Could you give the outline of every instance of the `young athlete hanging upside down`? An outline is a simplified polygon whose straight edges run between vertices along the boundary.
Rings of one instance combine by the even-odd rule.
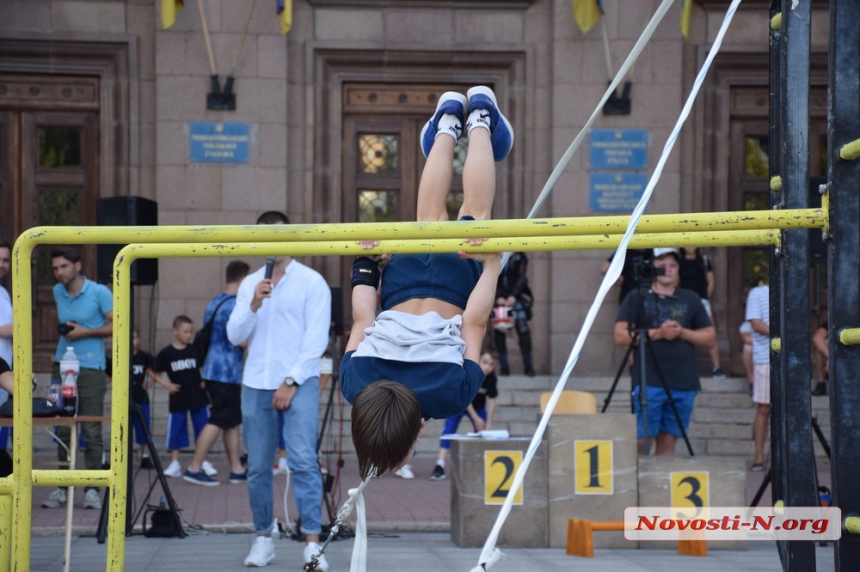
[[[408,461],[426,418],[444,419],[461,413],[468,407],[485,378],[478,363],[486,325],[494,303],[500,258],[498,253],[468,254],[462,251],[458,254],[392,255],[382,270],[381,313],[376,315],[380,271],[377,263],[366,257],[357,258],[353,270],[353,328],[340,369],[341,390],[352,405],[352,433],[362,479],[395,470]],[[448,91],[440,99],[435,112],[422,131],[420,144],[427,159],[418,190],[417,221],[448,221],[446,200],[450,191],[455,146],[465,127],[470,141],[463,172],[464,197],[458,220],[490,220],[495,191],[495,163],[507,157],[513,143],[513,131],[507,119],[499,112],[493,91],[480,85],[469,90],[467,96]],[[375,247],[379,241],[362,241],[363,248]],[[467,244],[480,245],[483,239],[466,239]]]

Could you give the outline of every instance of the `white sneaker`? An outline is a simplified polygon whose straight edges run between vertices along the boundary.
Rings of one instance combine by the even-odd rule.
[[[273,560],[275,556],[273,543],[271,537],[261,536],[257,536],[252,546],[249,554],[244,561],[245,567],[263,567]]]
[[[311,562],[313,557],[317,555],[317,564],[314,570],[317,571],[326,572],[329,567],[327,562],[325,556],[320,554],[320,545],[316,543],[308,543],[304,549],[304,560],[306,564]]]
[[[67,501],[67,494],[66,489],[60,488],[56,488],[42,504],[41,506],[45,508],[59,508],[66,505]]]
[[[283,475],[287,474],[288,470],[286,458],[281,457],[276,464],[273,469],[273,475]]]
[[[83,509],[90,509],[101,510],[102,506],[101,500],[97,489],[90,489],[86,491],[83,503]]]
[[[207,461],[203,461],[201,467],[203,471],[207,476],[212,477],[216,476],[218,474],[218,470],[210,463]]]
[[[398,470],[394,474],[399,477],[407,480],[414,479],[414,474],[411,469],[411,464],[405,464]]]
[[[173,460],[164,471],[165,476],[178,478],[182,476],[182,470],[179,461]]]

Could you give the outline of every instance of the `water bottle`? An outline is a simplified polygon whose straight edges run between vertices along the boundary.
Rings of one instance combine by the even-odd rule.
[[[52,380],[50,388],[48,394],[48,399],[53,405],[60,406],[61,400],[61,380],[57,379]]]
[[[65,353],[60,361],[60,372],[62,380],[62,410],[64,416],[75,416],[77,413],[77,379],[80,369],[80,363],[74,351],[72,346],[68,346]]]

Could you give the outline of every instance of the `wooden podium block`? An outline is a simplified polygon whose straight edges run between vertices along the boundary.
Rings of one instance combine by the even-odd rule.
[[[638,496],[636,434],[636,418],[631,414],[581,414],[577,415],[559,415],[552,418],[547,429],[549,452],[549,547],[564,548],[567,543],[568,523],[570,519],[584,519],[592,521],[623,521],[625,508],[637,505]],[[625,539],[623,533],[616,530],[593,535],[594,548],[637,548],[637,543]]]
[[[702,457],[684,458],[648,456],[639,458],[639,506],[678,507],[689,509],[696,507],[746,507],[746,467],[744,459],[728,457]],[[708,542],[708,549],[746,550],[746,541]],[[641,548],[674,548],[675,542],[640,542]]]
[[[476,438],[452,441],[449,478],[451,485],[451,541],[459,547],[481,547],[490,533],[518,469],[524,460],[531,439],[523,438],[492,440]],[[545,441],[540,444],[524,478],[523,485],[500,532],[497,545],[501,547],[544,548],[548,546],[547,520],[547,450]]]

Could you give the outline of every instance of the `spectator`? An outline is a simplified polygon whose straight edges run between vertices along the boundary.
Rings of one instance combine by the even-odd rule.
[[[136,415],[132,416],[135,436],[135,441],[140,447],[142,469],[153,469],[154,465],[150,457],[146,437],[146,432],[151,436],[151,415],[148,391],[152,386],[152,380],[154,376],[155,358],[150,354],[139,349],[140,341],[139,332],[134,328],[132,336],[133,353],[131,359],[131,393],[132,403],[140,409],[143,419],[143,424]]]
[[[532,358],[532,345],[528,322],[531,318],[532,294],[528,284],[527,272],[528,260],[524,253],[517,252],[513,254],[503,268],[499,276],[496,289],[496,305],[513,309],[514,325],[518,337],[523,362],[524,372],[527,376],[535,376]],[[498,354],[501,375],[506,376],[510,374],[506,348],[507,329],[493,329],[495,348]]]
[[[409,460],[426,418],[445,418],[461,413],[468,407],[485,378],[478,363],[500,270],[498,253],[461,254],[412,255],[400,254],[391,257],[384,269],[381,293],[382,312],[376,316],[379,271],[376,263],[362,256],[353,265],[353,326],[340,369],[340,384],[345,397],[352,405],[352,433],[362,479],[397,470]],[[446,198],[449,194],[455,145],[465,126],[469,133],[469,145],[463,171],[464,200],[459,212],[459,220],[487,220],[491,215],[496,179],[494,160],[503,160],[514,142],[510,125],[498,110],[492,90],[479,85],[468,91],[468,123],[463,122],[467,98],[458,93],[446,92],[440,99],[435,113],[422,129],[422,151],[428,157],[419,183],[417,221],[448,220]],[[483,239],[469,237],[465,243],[478,246]],[[365,241],[361,245],[373,247],[379,241]]]
[[[637,280],[635,272],[635,265],[638,259],[645,263],[650,263],[651,251],[638,249],[628,249],[626,255],[621,274],[617,283],[620,286],[619,291],[619,304],[623,302],[627,295],[630,291],[637,288]],[[600,274],[605,275],[614,257],[613,253],[602,265],[600,269]]]
[[[10,366],[7,361],[0,356],[0,389],[2,389],[10,394],[13,393],[14,384],[14,380]]]
[[[827,380],[829,376],[829,359],[828,336],[828,322],[824,321],[812,336],[812,344],[816,352],[816,362],[821,362],[820,370],[822,371],[821,376],[817,381],[816,386],[811,393],[816,396],[823,396],[827,395]]]
[[[712,308],[709,300],[712,296],[715,282],[713,267],[708,257],[695,247],[680,248],[682,256],[680,263],[680,287],[694,291],[699,295],[709,317],[713,324],[713,317]],[[712,365],[712,378],[717,379],[725,379],[726,375],[720,366],[719,345],[715,344],[709,349]]]
[[[231,261],[226,270],[226,284],[223,292],[209,302],[204,313],[204,324],[211,324],[210,344],[203,363],[203,377],[211,403],[209,420],[198,437],[194,455],[183,476],[186,481],[206,486],[219,484],[203,471],[202,467],[211,448],[223,430],[222,439],[230,467],[229,483],[239,484],[247,482],[247,474],[240,460],[239,445],[239,427],[242,422],[241,397],[244,350],[228,341],[226,329],[229,317],[236,303],[236,294],[242,281],[249,272],[249,266],[243,261]]]
[[[79,251],[72,247],[60,247],[52,250],[50,255],[53,274],[58,283],[54,286],[53,291],[61,333],[52,368],[52,379],[61,379],[59,363],[68,346],[73,346],[80,363],[80,369],[77,381],[77,402],[78,416],[104,416],[104,399],[107,388],[105,372],[106,364],[103,338],[112,335],[112,294],[106,286],[90,281],[81,274],[82,263]],[[89,470],[101,470],[103,466],[103,453],[102,424],[98,422],[81,423],[82,436],[85,441],[85,467]],[[58,458],[62,468],[67,468],[70,427],[55,427],[55,434],[58,441]],[[47,508],[58,508],[66,504],[66,487],[56,488],[41,506]],[[84,508],[101,509],[101,504],[98,488],[87,487],[83,503]]]
[[[754,444],[754,460],[751,471],[764,471],[764,444],[767,432],[770,412],[770,388],[769,289],[768,284],[760,284],[748,293],[746,308],[746,318],[750,323],[753,330],[753,401],[756,405],[756,413],[753,426]]]
[[[0,283],[0,359],[4,360],[11,367],[13,355],[12,334],[12,309],[11,300],[7,290]],[[11,246],[7,243],[0,240],[0,282],[8,273],[11,266]],[[1,427],[0,432],[0,450],[6,450],[8,443],[9,427]],[[8,399],[10,392],[0,386],[0,406]]]
[[[210,403],[200,374],[196,349],[191,346],[194,330],[192,320],[183,314],[174,318],[171,344],[162,349],[156,357],[156,371],[153,376],[154,381],[169,391],[169,413],[167,433],[167,447],[171,455],[171,461],[164,473],[168,477],[179,477],[183,475],[179,459],[181,450],[190,447],[187,424],[187,417],[191,418],[196,442],[209,418],[207,408]],[[212,467],[205,467],[204,472],[208,468],[207,476],[212,477],[218,472]],[[162,374],[166,373],[170,379],[165,380]]]
[[[497,378],[494,371],[496,362],[495,357],[490,351],[484,351],[481,355],[479,364],[486,377],[481,387],[471,403],[464,413],[447,418],[441,435],[455,434],[464,415],[468,415],[475,432],[491,429],[495,410],[496,399],[498,395]],[[441,439],[437,463],[430,476],[430,480],[444,480],[446,477],[444,469],[447,456],[450,449],[450,440]]]
[[[752,358],[753,352],[753,331],[749,321],[745,320],[739,328],[739,334],[743,342],[742,355],[742,359],[746,376],[750,385],[749,388],[751,396],[753,390],[754,370]]]
[[[646,352],[646,384],[648,432],[647,441],[644,432],[639,394],[641,387],[640,351],[634,352],[633,381],[634,386],[633,399],[639,425],[638,432],[640,454],[650,450],[652,439],[656,439],[656,455],[670,456],[675,454],[676,441],[688,427],[696,395],[700,388],[695,356],[695,347],[707,348],[715,343],[715,331],[697,294],[679,287],[679,273],[680,254],[676,248],[654,248],[653,266],[658,270],[663,269],[665,274],[655,276],[650,291],[640,306],[639,289],[632,290],[623,301],[618,313],[614,331],[615,343],[620,346],[628,346],[635,333],[631,327],[646,326],[651,352]],[[675,403],[680,421],[676,418],[664,386],[668,390]]]
[[[245,445],[248,451],[248,493],[257,538],[244,562],[246,566],[266,566],[275,556],[271,537],[273,526],[273,465],[279,430],[278,411],[284,411],[283,435],[288,453],[287,462],[291,475],[295,500],[300,519],[300,530],[305,536],[304,562],[310,562],[319,552],[319,536],[321,532],[321,500],[323,496],[322,482],[316,449],[320,399],[319,390],[320,359],[327,347],[331,312],[331,291],[320,274],[288,256],[276,257],[271,279],[264,278],[265,268],[261,268],[246,277],[239,288],[236,303],[227,325],[227,337],[235,345],[247,344],[247,356],[243,372],[242,417]],[[256,223],[269,225],[290,224],[287,215],[270,210],[259,217]],[[320,556],[318,567],[321,571],[329,569],[325,556]]]

